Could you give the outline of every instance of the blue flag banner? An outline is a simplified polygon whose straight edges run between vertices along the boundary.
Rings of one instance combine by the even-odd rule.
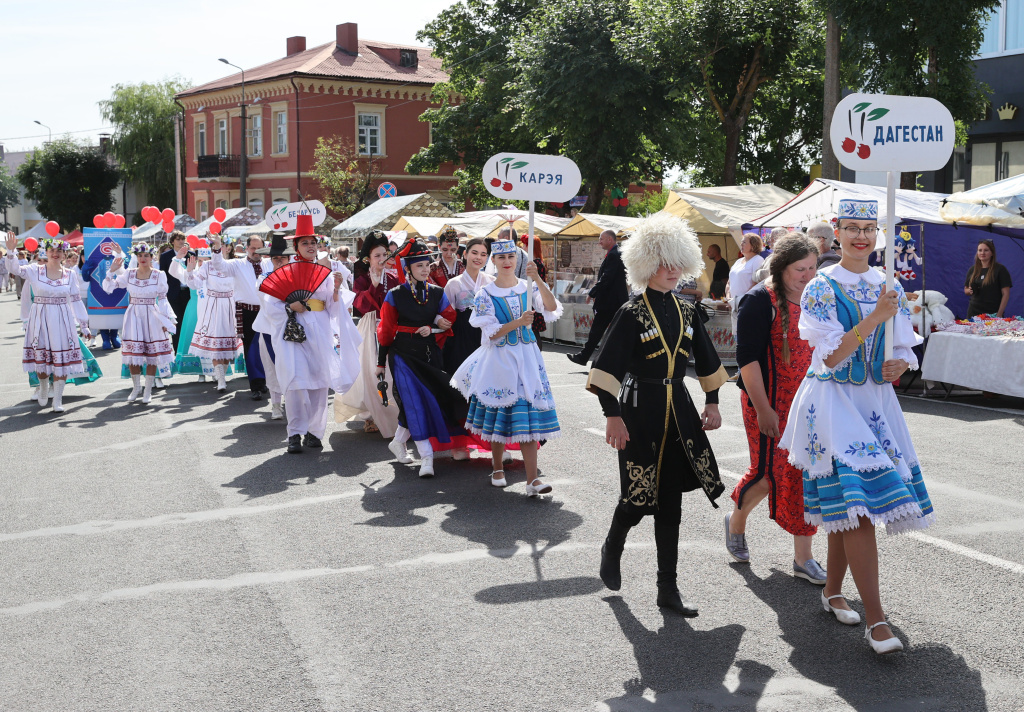
[[[91,317],[99,315],[120,315],[125,312],[128,302],[128,290],[118,289],[109,295],[102,289],[102,283],[116,255],[113,246],[118,244],[126,257],[130,255],[132,232],[131,228],[87,228],[83,229],[85,257],[82,273],[89,286],[86,306]]]

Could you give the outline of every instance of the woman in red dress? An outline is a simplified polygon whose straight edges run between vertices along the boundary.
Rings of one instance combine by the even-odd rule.
[[[739,310],[737,333],[737,362],[739,366],[743,418],[748,440],[751,465],[733,491],[734,510],[725,517],[726,547],[733,559],[742,563],[750,562],[745,533],[746,520],[752,510],[767,497],[769,502],[769,516],[794,537],[794,575],[820,585],[825,583],[826,573],[811,554],[811,538],[817,529],[804,520],[802,472],[788,464],[786,453],[777,448],[794,397],[810,366],[811,348],[799,335],[800,301],[804,286],[815,276],[818,253],[816,245],[804,235],[792,233],[777,242],[770,265],[770,276],[742,299]]]

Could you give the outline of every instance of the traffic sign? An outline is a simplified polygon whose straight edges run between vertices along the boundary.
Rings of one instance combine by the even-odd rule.
[[[377,193],[379,198],[397,197],[397,188],[392,182],[385,182],[378,185]]]

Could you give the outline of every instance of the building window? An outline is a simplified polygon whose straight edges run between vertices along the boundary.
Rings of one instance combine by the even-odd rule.
[[[255,156],[262,156],[262,115],[256,115],[251,118],[251,140],[250,155]]]
[[[962,192],[965,188],[965,147],[956,147],[953,152],[952,173],[952,192]]]
[[[198,220],[201,221],[205,220],[208,216],[208,205],[207,201],[203,200],[197,203],[197,210]]]
[[[218,207],[224,209],[228,209],[228,201],[225,199],[220,199],[216,201],[217,208]]]
[[[358,153],[361,155],[380,155],[381,151],[380,130],[381,118],[379,114],[358,113]]]
[[[288,149],[287,134],[287,111],[281,111],[274,114],[275,134],[275,153],[281,154],[286,153]]]
[[[1001,159],[999,167],[999,171],[1002,179],[1013,177],[1024,173],[1024,141],[1017,140],[1015,141],[1005,141],[1001,142]]]
[[[221,155],[225,155],[229,153],[228,148],[228,140],[227,119],[219,119],[217,122],[217,153]]]
[[[990,12],[988,22],[985,27],[983,41],[979,51],[979,56],[987,56],[1024,51],[1024,0],[1000,0],[995,8]]]
[[[205,122],[201,122],[196,125],[197,129],[197,156],[205,155],[207,154],[206,131],[206,126]]]

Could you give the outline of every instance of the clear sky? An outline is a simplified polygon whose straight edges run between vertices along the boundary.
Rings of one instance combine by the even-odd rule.
[[[7,151],[31,150],[47,139],[47,131],[33,121],[37,120],[51,127],[54,138],[68,133],[94,141],[104,126],[96,103],[109,98],[113,85],[162,80],[179,75],[197,85],[236,72],[218,61],[221,56],[247,69],[284,56],[287,36],[303,35],[308,48],[334,40],[336,24],[356,21],[361,38],[419,45],[414,35],[454,0],[377,0],[371,3],[331,3],[321,0],[251,1],[230,0],[153,2],[149,0],[0,0],[0,140]]]

